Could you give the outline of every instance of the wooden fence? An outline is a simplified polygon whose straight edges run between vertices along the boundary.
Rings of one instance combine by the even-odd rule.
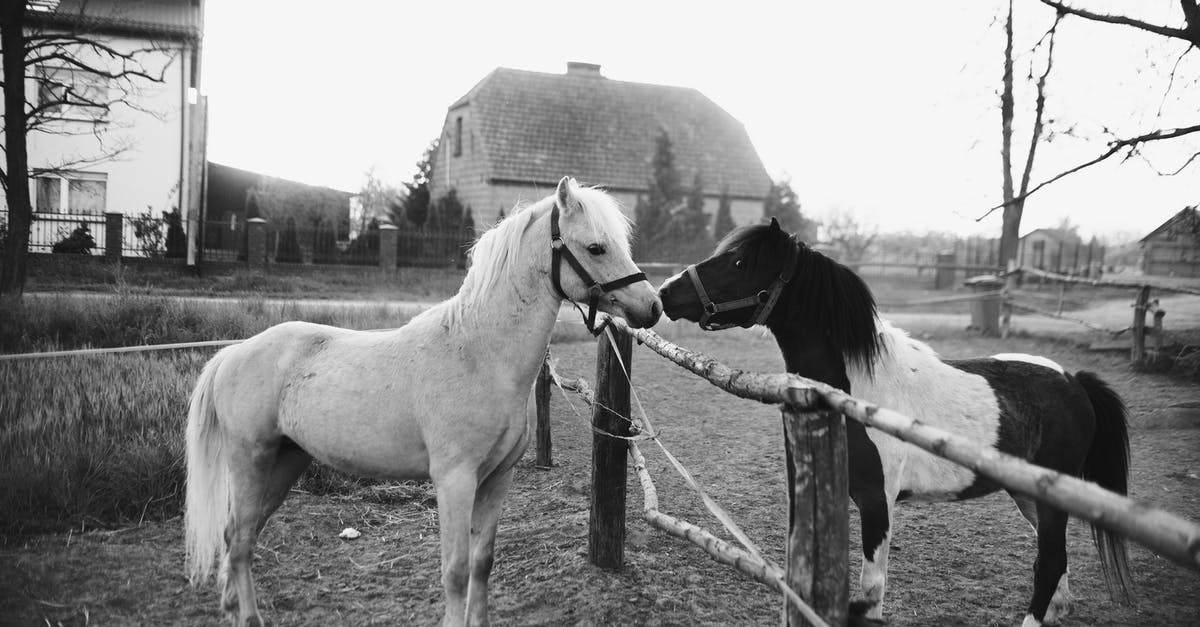
[[[1144,363],[1147,357],[1146,340],[1148,335],[1155,339],[1156,349],[1161,350],[1164,340],[1163,319],[1167,313],[1151,297],[1152,289],[1183,294],[1200,295],[1200,282],[1193,280],[1182,280],[1163,277],[1144,276],[1126,280],[1105,278],[1087,278],[1058,274],[1027,267],[1021,267],[1013,271],[1023,275],[1060,283],[1064,289],[1067,284],[1077,284],[1099,287],[1131,288],[1137,290],[1137,295],[1132,307],[1131,338],[1131,360],[1136,366]],[[1002,307],[1001,336],[1007,336],[1012,308],[1019,309],[1051,317],[1071,320],[1098,331],[1123,332],[1123,329],[1113,330],[1082,320],[1063,315],[1062,308],[1062,291],[1060,291],[1058,311],[1053,312],[1025,303],[1014,302],[1015,294],[1008,294]],[[1146,323],[1147,313],[1153,316],[1152,326],[1148,328]]]
[[[844,419],[851,418],[979,473],[1006,487],[1057,507],[1073,516],[1098,524],[1192,570],[1200,571],[1200,525],[1171,513],[1142,504],[1091,483],[1038,466],[853,397],[827,385],[787,373],[763,374],[733,369],[705,355],[668,342],[648,329],[630,329],[621,319],[613,319],[613,341],[601,336],[598,346],[596,402],[593,406],[594,445],[589,560],[602,567],[620,567],[624,543],[626,455],[632,455],[645,495],[644,518],[653,525],[698,545],[719,561],[727,563],[788,595],[793,591],[805,602],[785,601],[788,624],[846,624],[848,616],[849,578],[847,457]],[[791,462],[786,573],[781,576],[776,568],[748,552],[729,545],[689,523],[676,520],[657,511],[657,499],[635,442],[602,434],[627,435],[626,426],[639,423],[629,410],[629,383],[624,370],[630,368],[632,339],[726,392],[749,399],[781,406]],[[542,393],[538,395],[538,464],[549,464],[549,426]],[[809,615],[807,605],[821,618]]]

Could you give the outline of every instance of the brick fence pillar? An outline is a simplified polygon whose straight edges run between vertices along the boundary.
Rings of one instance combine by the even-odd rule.
[[[120,259],[122,255],[123,245],[123,228],[124,216],[120,213],[105,213],[105,244],[104,253],[105,257],[116,259]]]
[[[384,224],[379,227],[379,252],[378,259],[380,267],[386,271],[394,270],[397,266],[398,240],[398,227],[390,224]]]
[[[266,263],[266,231],[267,221],[261,218],[251,218],[246,221],[247,225],[247,263],[250,268],[255,269],[264,267]]]

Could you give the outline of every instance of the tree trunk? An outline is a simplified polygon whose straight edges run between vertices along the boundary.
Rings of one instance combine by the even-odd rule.
[[[1005,28],[1006,40],[1003,79],[1003,88],[1001,98],[1002,132],[1002,189],[1004,205],[1002,231],[1000,245],[1000,266],[1008,267],[1010,260],[1016,260],[1020,221],[1023,210],[1023,200],[1015,201],[1014,183],[1012,173],[1012,144],[1014,109],[1013,76],[1013,8],[1010,0]]]
[[[8,236],[0,263],[0,295],[21,296],[25,283],[28,246],[32,216],[28,177],[28,160],[25,127],[25,38],[23,29],[26,7],[23,1],[3,2],[0,11],[0,43],[4,81],[4,114],[6,158],[4,183],[9,211]]]

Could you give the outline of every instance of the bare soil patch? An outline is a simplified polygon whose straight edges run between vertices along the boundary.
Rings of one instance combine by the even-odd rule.
[[[715,562],[697,549],[653,530],[640,519],[641,492],[631,474],[626,567],[620,572],[601,571],[586,564],[586,545],[591,437],[584,406],[572,397],[575,411],[556,390],[552,408],[555,467],[549,471],[534,470],[531,450],[521,462],[501,523],[491,593],[493,620],[499,624],[777,624],[782,601],[764,587]],[[427,490],[363,491],[350,498],[293,494],[268,525],[255,554],[261,609],[274,625],[435,624],[441,616],[436,508]],[[217,624],[221,619],[214,585],[190,588],[184,576],[180,519],[118,531],[24,537],[0,547],[0,624]],[[954,504],[904,504],[899,507],[885,615],[890,624],[1010,625],[1019,623],[1029,596],[1035,547],[1032,532],[1005,495]],[[729,397],[642,349],[635,349],[633,370],[637,392],[669,447],[775,561],[782,562],[786,515],[781,424],[776,408]],[[1131,372],[1123,356],[1088,352],[1065,343],[1029,338],[987,340],[951,333],[928,341],[948,358],[1016,351],[1047,355],[1074,370],[1095,370],[1124,396],[1132,415],[1132,495],[1197,521],[1200,517],[1200,432],[1193,424],[1145,420],[1159,411],[1197,399],[1200,386],[1153,374]],[[1200,577],[1134,545],[1130,552],[1140,603],[1132,609],[1109,602],[1086,525],[1072,521],[1068,544],[1075,608],[1067,625],[1124,624],[1189,625],[1200,624]],[[774,341],[752,331],[688,336],[681,341],[737,367],[767,372],[783,369]],[[662,510],[711,528],[717,526],[656,451],[643,447],[659,489]],[[552,350],[564,374],[594,379],[594,343],[556,344]],[[852,517],[852,571],[858,570],[857,518]],[[354,542],[337,539],[347,525],[362,531]]]

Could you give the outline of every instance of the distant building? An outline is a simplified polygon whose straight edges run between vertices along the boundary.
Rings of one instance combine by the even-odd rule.
[[[203,97],[199,95],[200,60],[204,12],[204,0],[147,0],[136,3],[118,0],[43,0],[29,4],[29,34],[78,34],[101,43],[124,55],[134,53],[152,74],[163,68],[162,83],[134,78],[134,88],[127,93],[101,72],[119,72],[121,59],[78,44],[66,43],[63,47],[67,54],[99,72],[90,72],[45,50],[42,59],[27,69],[26,90],[29,107],[42,107],[48,121],[39,131],[27,134],[32,206],[37,214],[87,213],[97,215],[108,212],[133,214],[151,211],[155,216],[178,207],[187,223],[197,221],[206,137]],[[70,98],[70,93],[95,103],[123,99],[130,105],[114,105],[108,109],[56,103]],[[101,239],[103,230],[92,227],[93,234]]]
[[[1018,265],[1064,274],[1080,274],[1090,276],[1097,274],[1104,259],[1104,248],[1094,236],[1086,245],[1076,233],[1060,229],[1042,228],[1030,232],[1020,238],[1018,249]]]
[[[1142,269],[1144,274],[1151,275],[1200,278],[1200,206],[1192,206],[1183,209],[1151,232],[1140,241],[1142,253]]]
[[[453,188],[464,205],[472,208],[476,223],[491,224],[501,209],[507,213],[516,202],[537,200],[551,193],[562,176],[569,175],[586,184],[601,185],[618,198],[631,218],[638,195],[647,191],[656,139],[665,128],[671,140],[683,187],[689,188],[697,171],[703,176],[707,213],[714,214],[723,187],[729,190],[732,218],[740,225],[758,221],[771,181],[742,124],[696,89],[610,80],[601,74],[599,65],[570,62],[564,75],[499,68],[490,73],[448,109],[433,165],[430,186],[431,199],[437,200]]]
[[[319,227],[332,231],[334,241],[345,241],[350,237],[351,208],[356,198],[354,193],[287,180],[209,161],[207,165],[203,237],[206,260],[228,259],[230,252],[240,252],[244,244],[246,219],[263,218],[273,223],[273,229],[288,227],[310,228]],[[262,197],[264,190],[279,197],[284,202],[272,202]],[[273,207],[276,215],[270,215]]]

